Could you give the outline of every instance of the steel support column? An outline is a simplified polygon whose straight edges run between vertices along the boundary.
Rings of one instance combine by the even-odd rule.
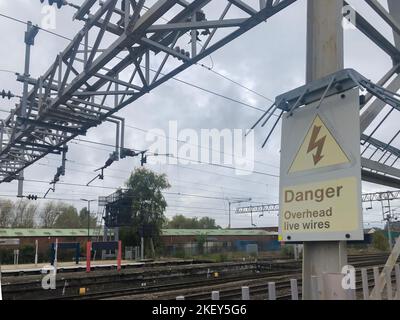
[[[343,29],[341,26],[343,1],[339,0],[308,0],[307,44],[307,83],[342,69],[344,64],[343,39]],[[312,276],[317,276],[322,277],[324,272],[341,272],[343,266],[347,264],[347,251],[346,242],[304,242],[303,261],[303,299],[308,300],[312,299],[312,293],[311,280]]]
[[[397,24],[396,23],[397,26],[400,25],[400,2],[397,0],[388,0],[388,6],[390,15]],[[394,36],[394,40],[396,48],[399,49],[400,47],[400,33],[396,32],[396,30],[393,31]]]

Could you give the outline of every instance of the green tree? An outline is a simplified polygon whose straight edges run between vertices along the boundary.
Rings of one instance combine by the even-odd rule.
[[[57,228],[67,229],[70,228],[79,228],[81,227],[79,218],[78,213],[76,208],[70,205],[64,204],[60,204],[59,206],[59,210],[60,212],[55,222],[54,227]]]
[[[199,228],[202,229],[220,229],[222,228],[218,225],[216,225],[216,223],[215,219],[208,217],[204,217],[200,219],[198,223],[199,223]]]
[[[159,245],[159,235],[160,237],[162,227],[166,220],[164,213],[167,206],[167,203],[162,193],[162,191],[170,188],[170,185],[165,174],[157,174],[145,168],[139,168],[133,172],[126,183],[127,191],[124,196],[131,200],[132,216],[132,231],[137,237],[135,242],[139,244],[140,234],[144,233],[144,238],[151,239],[150,243],[146,243],[146,247],[151,247]]]
[[[80,227],[83,228],[87,228],[88,224],[88,209],[85,207],[80,210],[79,215]],[[91,212],[90,217],[90,228],[96,228],[97,226],[97,219]]]
[[[56,221],[58,217],[62,211],[61,210],[62,204],[52,201],[46,203],[44,207],[40,212],[39,216],[40,222],[40,226],[44,228],[53,228],[55,225]]]
[[[8,200],[0,200],[0,227],[2,228],[6,228],[10,227],[13,221],[14,213],[14,204],[12,201]]]
[[[205,244],[207,241],[207,236],[203,234],[204,235],[199,235],[196,237],[196,241],[198,249],[198,253],[200,254],[204,254],[204,248]]]
[[[13,220],[10,227],[17,228],[31,228],[35,227],[35,220],[38,210],[38,203],[32,203],[28,200],[24,199],[17,201],[14,207],[14,211]]]
[[[182,215],[177,215],[167,222],[165,227],[169,229],[220,229],[220,226],[216,225],[216,220],[209,217],[204,217],[200,219],[196,218],[198,217],[193,218],[189,218]]]
[[[389,250],[389,246],[387,237],[385,235],[384,231],[380,230],[376,230],[378,231],[374,232],[372,242],[373,247],[379,250],[383,251],[387,251]]]

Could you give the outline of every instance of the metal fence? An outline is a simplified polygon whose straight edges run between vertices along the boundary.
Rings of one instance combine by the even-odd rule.
[[[400,300],[400,266],[396,264],[394,270],[386,274],[384,268],[381,274],[379,267],[361,269],[358,277],[354,276],[352,280],[354,287],[347,288],[346,285],[351,283],[344,284],[345,280],[345,274],[326,274],[322,277],[312,277],[312,282],[313,300]],[[299,300],[301,297],[300,287],[297,279],[290,279],[290,281],[275,283],[277,282],[270,282],[260,291],[259,286],[250,287],[244,286],[238,289],[237,299],[246,300],[252,300],[252,294],[255,299],[270,300]],[[233,300],[232,293],[232,289],[225,289],[221,291],[212,291],[209,296],[211,300]],[[178,296],[175,300],[190,300],[194,296]]]

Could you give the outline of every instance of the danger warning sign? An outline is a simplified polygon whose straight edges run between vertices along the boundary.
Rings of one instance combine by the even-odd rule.
[[[283,232],[293,233],[334,231],[335,232],[351,231],[357,229],[359,220],[357,215],[350,215],[347,213],[357,211],[358,201],[353,195],[357,187],[357,182],[356,178],[346,178],[319,183],[296,186],[292,188],[285,188],[283,198],[284,198],[283,205],[281,212],[282,216],[281,221]]]
[[[282,132],[281,174],[280,183],[280,215],[279,228],[280,240],[286,242],[317,241],[362,240],[363,236],[361,200],[361,170],[360,147],[359,104],[358,91],[349,90],[345,95],[328,97],[319,108],[319,104],[309,105],[298,111],[292,116],[284,117]]]
[[[307,134],[307,135],[298,152],[289,171],[291,173],[336,165],[350,162],[350,161],[332,134],[321,119],[319,115],[317,115],[314,120]]]

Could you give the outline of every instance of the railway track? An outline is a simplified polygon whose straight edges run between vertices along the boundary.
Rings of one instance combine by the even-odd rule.
[[[301,266],[300,262],[289,261],[280,265],[281,270],[271,270],[275,264],[271,260],[254,262],[254,266],[248,263],[230,263],[233,268],[230,272],[224,271],[217,277],[212,276],[215,270],[228,270],[224,267],[230,264],[208,264],[192,266],[186,270],[187,276],[182,276],[178,272],[171,274],[171,267],[165,267],[165,271],[159,270],[161,274],[152,276],[148,275],[148,270],[140,274],[133,274],[129,276],[122,277],[111,277],[107,274],[97,277],[91,276],[88,278],[85,277],[86,285],[78,284],[69,284],[68,290],[63,290],[53,294],[41,297],[44,291],[36,286],[29,288],[31,295],[36,299],[60,299],[64,300],[83,299],[107,299],[129,297],[143,297],[148,294],[148,295],[186,290],[190,292],[191,289],[221,285],[243,281],[250,281],[255,280],[268,282],[272,280],[277,282],[277,284],[289,278],[299,277],[301,273]],[[349,257],[349,262],[359,268],[363,267],[381,265],[385,263],[387,258],[387,254],[375,254],[371,255],[358,255]],[[3,286],[5,300],[9,297],[17,299],[23,288],[23,284],[19,283],[14,286],[11,284]],[[80,296],[78,293],[81,287],[88,288],[86,295]],[[63,287],[63,279],[58,281],[58,287]],[[234,292],[226,292],[229,299],[231,293],[234,298]],[[114,285],[114,288],[109,288],[110,283]],[[175,298],[172,293],[169,298]],[[99,288],[97,290],[91,289],[93,287]],[[25,289],[24,294],[29,294]],[[254,290],[259,290],[255,286]]]
[[[291,289],[290,280],[283,281],[275,282],[277,296],[275,300],[291,300]],[[259,299],[266,300],[268,297],[268,281],[257,285],[250,286],[249,288],[251,297],[255,300]],[[219,291],[221,300],[241,300],[242,296],[241,289],[236,287]],[[185,296],[185,299],[190,300],[209,300],[211,297],[211,292],[207,293],[203,293],[193,294]],[[369,268],[368,273],[368,282],[369,288],[374,288],[374,283],[373,270]],[[301,296],[301,291],[302,285],[301,274],[298,274],[298,285],[299,299]],[[362,291],[362,280],[356,280],[356,291]],[[356,279],[361,279],[361,271],[357,269]],[[395,275],[392,275],[392,281],[396,281]]]
[[[251,286],[251,294],[257,296],[257,294],[265,295],[268,282],[275,280],[277,293],[283,290],[290,290],[290,284],[289,282],[291,278],[301,278],[301,268],[295,268],[291,270],[284,270],[273,272],[266,274],[259,274],[244,276],[237,276],[220,279],[210,279],[193,282],[183,282],[179,284],[159,285],[150,287],[142,290],[135,288],[94,293],[83,296],[73,296],[61,298],[62,299],[82,299],[89,300],[106,299],[121,298],[130,299],[138,298],[145,299],[145,295],[148,294],[154,297],[153,293],[157,293],[158,297],[160,292],[165,294],[161,295],[162,299],[170,300],[175,298],[179,295],[183,295],[189,300],[210,300],[212,288],[218,285],[224,285],[232,283],[233,288],[220,290],[221,299],[229,300],[240,299],[241,295],[241,286],[236,284],[239,282],[257,280],[261,284]],[[357,268],[381,266],[386,262],[387,255],[379,255],[364,256],[366,255],[354,256],[348,260]],[[202,292],[195,294],[182,294],[182,290],[186,289],[191,290],[198,287]]]

